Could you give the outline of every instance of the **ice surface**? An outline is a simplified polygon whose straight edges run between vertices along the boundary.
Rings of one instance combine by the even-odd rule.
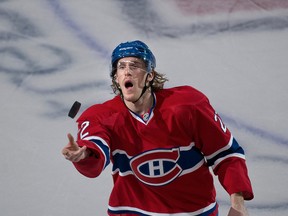
[[[108,198],[112,185],[109,166],[98,179],[89,179],[82,176],[60,154],[62,148],[67,142],[66,134],[70,132],[76,135],[76,123],[67,116],[70,107],[76,99],[82,103],[81,111],[91,105],[113,97],[109,76],[109,57],[112,49],[120,42],[137,39],[145,41],[156,55],[158,71],[166,74],[170,80],[166,87],[178,85],[192,85],[206,94],[246,152],[248,166],[255,193],[255,199],[247,203],[251,216],[282,216],[288,213],[288,136],[287,132],[288,118],[287,76],[288,60],[288,3],[280,0],[250,1],[246,0],[236,1],[219,0],[215,1],[162,0],[108,0],[102,1],[84,0],[80,1],[48,0],[1,0],[0,5],[0,83],[1,113],[0,202],[1,216],[51,216],[106,215]],[[229,207],[229,197],[216,180],[221,215],[227,215]]]

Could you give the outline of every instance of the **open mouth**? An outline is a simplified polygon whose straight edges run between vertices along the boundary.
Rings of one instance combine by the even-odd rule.
[[[129,81],[125,81],[125,88],[128,89],[133,87],[133,83],[132,82],[128,80]]]

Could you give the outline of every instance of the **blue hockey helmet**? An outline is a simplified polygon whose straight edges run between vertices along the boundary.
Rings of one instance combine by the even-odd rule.
[[[155,57],[152,52],[149,48],[144,42],[137,40],[135,41],[131,41],[125,42],[120,44],[113,50],[111,58],[111,64],[112,68],[110,76],[113,77],[116,71],[116,64],[119,59],[126,57],[136,57],[143,60],[145,63],[147,67],[147,72],[150,73],[156,66],[156,61]]]

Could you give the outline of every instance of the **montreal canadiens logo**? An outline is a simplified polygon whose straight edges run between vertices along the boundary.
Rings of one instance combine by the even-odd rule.
[[[181,167],[176,163],[180,156],[179,148],[169,149],[170,150],[160,149],[146,152],[131,159],[130,164],[132,170],[136,177],[141,181],[146,184],[154,186],[158,186],[168,184],[180,175],[182,171]]]

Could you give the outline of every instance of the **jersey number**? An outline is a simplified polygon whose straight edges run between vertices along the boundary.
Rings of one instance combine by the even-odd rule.
[[[217,123],[218,120],[220,123],[221,128],[225,134],[227,130],[227,128],[220,117],[217,112],[215,112],[214,119]]]
[[[89,133],[88,132],[84,133],[86,129],[89,125],[89,121],[86,121],[81,124],[80,133],[80,139],[82,139],[88,135]]]

